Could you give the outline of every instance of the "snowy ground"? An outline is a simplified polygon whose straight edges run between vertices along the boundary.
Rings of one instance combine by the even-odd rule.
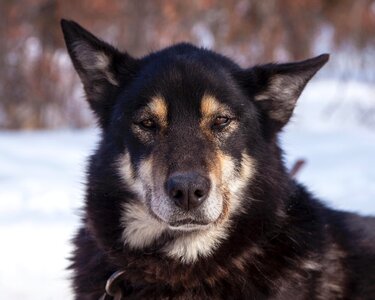
[[[0,132],[0,235],[1,241],[0,254],[0,299],[72,299],[68,279],[70,273],[64,270],[68,264],[67,258],[71,250],[69,243],[78,222],[79,208],[82,200],[83,174],[86,159],[97,142],[97,133],[94,129],[81,131],[27,132]],[[307,159],[307,164],[298,175],[299,179],[307,185],[317,195],[333,207],[359,212],[365,214],[375,214],[375,123],[374,114],[366,119],[369,127],[362,126],[354,105],[368,112],[375,95],[375,88],[363,83],[348,83],[340,84],[336,81],[312,81],[301,98],[293,122],[286,129],[281,139],[287,154],[286,157],[289,165],[297,158]]]
[[[77,224],[84,180],[83,173],[86,158],[95,144],[96,136],[93,130],[71,132],[0,133],[0,235],[1,239],[0,262],[0,299],[71,299],[71,294],[68,282],[69,273],[65,269],[68,264],[67,258],[71,250],[69,241]]]

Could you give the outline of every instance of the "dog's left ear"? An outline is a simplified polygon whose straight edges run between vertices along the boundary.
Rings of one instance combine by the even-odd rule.
[[[302,92],[306,84],[321,67],[329,60],[329,54],[324,54],[313,58],[299,62],[280,64],[269,64],[257,66],[242,71],[236,76],[240,84],[265,114],[272,125],[273,129],[276,131],[280,130],[289,120],[292,114],[298,98]]]
[[[106,125],[109,119],[111,111],[116,99],[116,93],[120,86],[126,85],[135,75],[138,70],[138,60],[133,58],[126,53],[122,53],[107,43],[99,39],[78,24],[73,21],[61,20],[61,24],[64,37],[68,51],[74,66],[82,81],[86,94],[90,106],[97,116],[102,127]]]

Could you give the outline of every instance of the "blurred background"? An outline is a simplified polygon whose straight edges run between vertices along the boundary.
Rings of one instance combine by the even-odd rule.
[[[370,0],[281,0],[258,1],[210,0],[178,1],[122,1],[88,0],[84,1],[58,0],[32,0],[14,1],[0,0],[0,9],[2,17],[0,25],[0,127],[10,129],[33,129],[70,127],[77,128],[92,125],[92,117],[80,96],[80,87],[66,53],[61,34],[59,23],[61,17],[75,20],[101,37],[134,55],[139,56],[180,41],[188,41],[217,50],[231,57],[244,66],[265,62],[303,59],[325,51],[332,52],[333,56],[326,72],[345,79],[352,78],[375,81],[375,2]]]
[[[300,99],[294,118],[281,137],[288,166],[292,166],[296,159],[303,158],[307,163],[296,176],[328,204],[336,208],[356,211],[366,215],[375,213],[375,0],[270,0],[266,1],[244,0],[143,1],[67,0],[0,0],[0,239],[0,297],[6,299],[71,299],[67,258],[71,250],[69,241],[78,225],[80,208],[83,196],[85,161],[96,145],[98,135],[93,117],[84,98],[82,87],[65,50],[59,23],[62,17],[76,21],[98,36],[135,56],[141,56],[176,42],[187,41],[216,50],[232,58],[243,67],[272,61],[281,62],[305,59],[326,52],[331,53],[331,60],[307,87]]]

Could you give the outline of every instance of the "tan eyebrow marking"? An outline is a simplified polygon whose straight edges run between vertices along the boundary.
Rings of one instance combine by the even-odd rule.
[[[200,126],[202,130],[202,131],[209,135],[211,135],[211,131],[209,128],[209,124],[212,122],[213,118],[222,115],[226,116],[227,115],[232,115],[231,109],[226,105],[222,103],[219,102],[214,96],[207,94],[206,94],[202,97],[201,104],[201,116]],[[233,129],[234,129],[234,125],[229,126]]]
[[[205,119],[212,116],[214,114],[221,110],[222,105],[220,104],[216,98],[210,95],[205,94],[202,98],[201,103],[201,109],[202,119]]]
[[[147,104],[148,108],[152,114],[156,116],[162,127],[166,127],[167,125],[167,119],[168,111],[167,104],[164,98],[160,96],[156,96],[152,98],[152,100]]]

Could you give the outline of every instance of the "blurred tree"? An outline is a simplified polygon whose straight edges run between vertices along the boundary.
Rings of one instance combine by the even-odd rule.
[[[75,20],[102,37],[134,55],[139,56],[180,41],[188,41],[223,52],[245,66],[268,61],[306,58],[322,47],[320,37],[328,34],[330,46],[340,50],[348,48],[362,54],[360,62],[367,67],[373,56],[375,45],[375,1],[369,0],[270,0],[266,1],[244,0],[195,0],[190,2],[174,0],[137,1],[127,0],[84,0],[80,1],[66,0],[0,0],[0,9],[2,16],[0,23],[0,128],[38,128],[67,126],[80,127],[89,125],[92,121],[85,102],[79,98],[79,82],[71,66],[65,51],[59,26],[59,19],[63,17]],[[372,49],[371,55],[366,55],[368,49]],[[375,79],[374,71],[369,75]]]

